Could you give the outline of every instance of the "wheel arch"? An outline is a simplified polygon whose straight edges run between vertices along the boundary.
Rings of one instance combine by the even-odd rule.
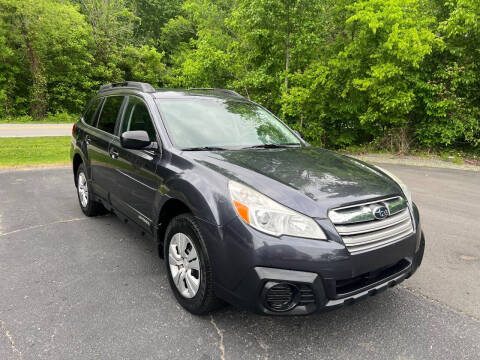
[[[193,213],[189,206],[183,201],[176,198],[170,198],[166,201],[165,201],[161,207],[158,217],[156,220],[157,228],[155,236],[158,246],[158,252],[160,257],[163,258],[164,257],[163,250],[163,240],[168,225],[173,218],[179,215],[186,213]]]
[[[76,175],[80,164],[84,163],[84,162],[80,154],[79,153],[75,153],[73,157],[72,166],[74,176],[75,186],[77,186],[77,177]]]

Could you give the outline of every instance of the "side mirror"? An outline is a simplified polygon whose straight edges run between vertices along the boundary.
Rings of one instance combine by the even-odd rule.
[[[122,147],[129,149],[142,149],[150,145],[151,143],[149,136],[147,132],[143,130],[139,130],[135,131],[128,131],[121,134],[120,140]]]

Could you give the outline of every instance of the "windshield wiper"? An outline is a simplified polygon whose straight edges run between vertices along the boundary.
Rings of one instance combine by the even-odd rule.
[[[285,148],[296,147],[300,147],[300,144],[291,143],[288,143],[284,144],[263,144],[250,146],[242,148],[243,149],[259,149],[263,148],[267,149],[272,148]]]
[[[180,149],[183,151],[213,151],[228,150],[228,149],[223,147],[207,146],[204,146],[200,147],[190,147]]]

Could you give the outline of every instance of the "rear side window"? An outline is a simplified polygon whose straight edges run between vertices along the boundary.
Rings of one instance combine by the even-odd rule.
[[[128,105],[125,112],[124,119],[122,124],[121,133],[128,131],[143,130],[147,132],[149,136],[150,141],[156,141],[156,133],[148,109],[146,105],[141,99],[134,97],[129,97]]]
[[[98,98],[92,102],[90,106],[84,115],[84,121],[88,124],[92,126],[95,126],[97,118],[98,113],[98,109],[102,99]]]
[[[122,104],[124,97],[122,96],[112,96],[106,98],[101,113],[99,121],[97,126],[99,129],[109,133],[114,134],[115,130],[115,126],[118,114]]]

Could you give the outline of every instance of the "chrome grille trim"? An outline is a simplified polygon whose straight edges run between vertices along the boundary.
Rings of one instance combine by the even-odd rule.
[[[402,212],[389,217],[382,221],[373,221],[365,223],[346,225],[337,225],[336,228],[340,235],[358,234],[377,230],[392,226],[399,223],[404,221],[410,218],[410,215],[407,209],[402,211]]]
[[[365,213],[365,209],[372,206],[385,204],[387,207],[389,202],[395,201],[397,207],[404,199],[398,198],[390,198],[372,202],[330,210],[329,217],[334,224],[346,247],[352,253],[362,251],[381,246],[398,241],[409,235],[414,231],[411,217],[409,209],[406,203],[404,204],[405,208],[397,211],[392,215],[382,220],[368,220],[361,222],[354,221],[355,216],[352,217],[353,222],[349,223],[340,222],[335,224],[335,220],[339,219],[338,214],[346,210],[350,213],[355,210],[361,213]]]
[[[373,231],[368,233],[350,236],[343,236],[343,241],[351,245],[365,244],[373,242],[380,241],[386,238],[397,235],[398,233],[406,231],[411,229],[411,225],[410,221],[406,220],[399,225],[376,231]]]

